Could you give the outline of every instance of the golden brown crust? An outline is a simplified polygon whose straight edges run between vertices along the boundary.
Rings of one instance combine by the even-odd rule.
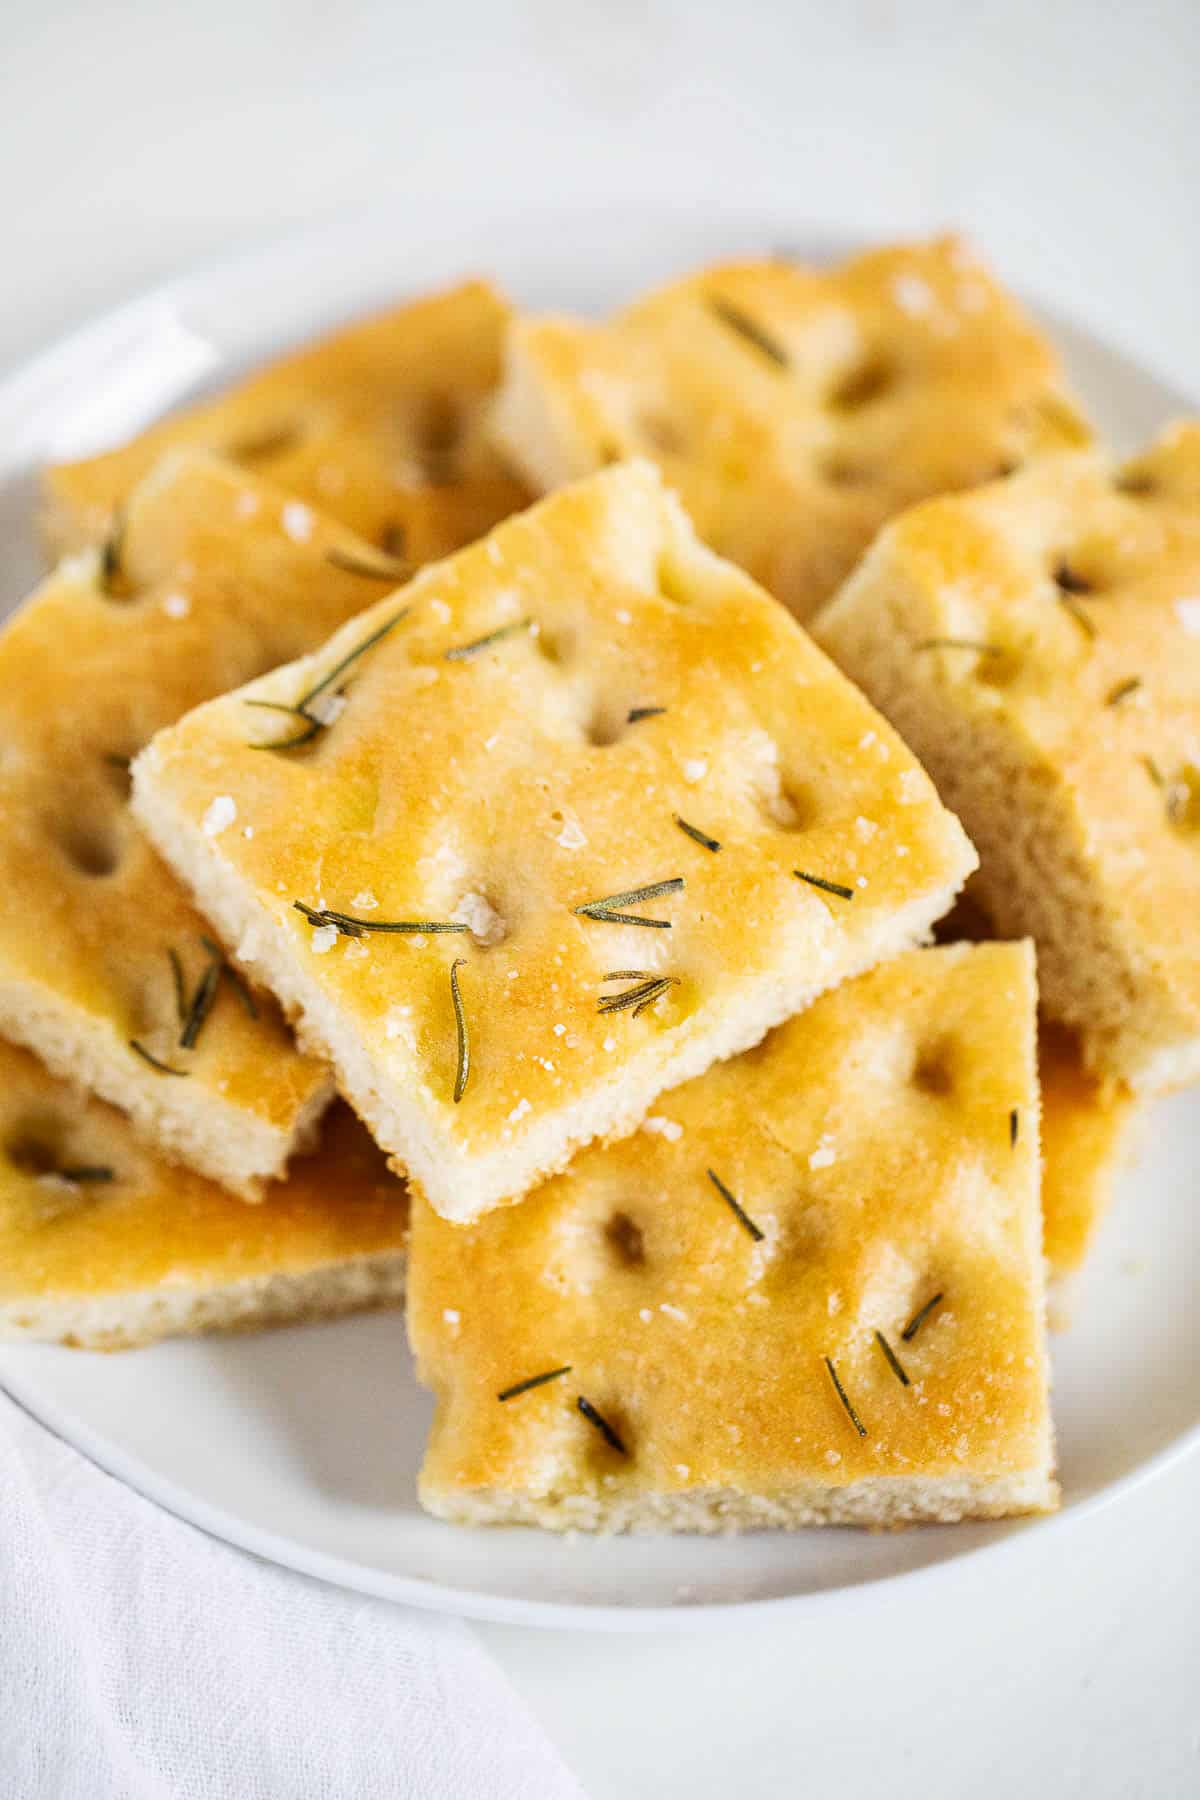
[[[1114,1178],[1120,1164],[1135,1106],[1132,1095],[1122,1085],[1094,1076],[1085,1068],[1073,1035],[1045,1021],[1039,1030],[1039,1071],[1042,1099],[1043,1203],[1045,1253],[1051,1276],[1060,1281],[1080,1270],[1110,1203]]]
[[[921,756],[981,850],[978,895],[1002,934],[1037,937],[1042,1001],[1050,1015],[1079,1031],[1087,1063],[1099,1073],[1148,1090],[1180,1084],[1200,1073],[1200,917],[1195,902],[1200,860],[1200,424],[1183,424],[1123,470],[1090,453],[1060,457],[971,495],[930,502],[892,524],[814,627],[817,637],[892,719]]]
[[[825,996],[754,1050],[664,1097],[641,1131],[618,1145],[591,1149],[519,1207],[458,1228],[414,1202],[408,1309],[410,1342],[438,1407],[420,1487],[424,1503],[446,1516],[709,1529],[760,1522],[857,1517],[882,1523],[1053,1505],[1041,1256],[1034,962],[1028,945],[959,945],[905,955]],[[617,1454],[575,1407],[581,1393],[620,1436],[628,1454]],[[569,1363],[570,1373],[502,1403],[496,1396],[513,1384]],[[714,1187],[712,1169],[764,1236],[756,1242]],[[832,1383],[823,1359],[829,1356],[867,1435],[859,1436]],[[881,1330],[912,1384],[904,1387],[874,1333]],[[904,1325],[941,1294],[908,1342]]]
[[[462,1218],[519,1195],[589,1138],[632,1129],[658,1092],[752,1042],[827,986],[920,938],[974,863],[971,848],[904,747],[765,593],[702,547],[651,466],[619,467],[554,497],[418,579],[342,632],[319,656],[200,709],[154,741],[135,768],[137,814],[215,919],[338,1068],[340,1088],[440,1210]],[[403,620],[356,664],[345,713],[299,756],[264,756],[248,748],[249,698],[289,701],[407,607]],[[459,936],[340,936],[297,912],[295,901],[367,920],[467,922]],[[663,880],[686,885],[622,909],[670,927],[631,926],[579,914],[583,905]],[[461,1105],[452,1100],[458,1058],[449,967],[458,958],[472,1065]],[[637,987],[641,972],[671,980],[644,1013],[598,1011],[601,997]],[[233,796],[240,826],[206,838],[199,827],[217,795]],[[715,853],[679,826],[681,819],[723,846]],[[797,869],[846,888],[842,894],[796,878]]]
[[[252,1196],[255,1179],[277,1173],[329,1093],[325,1068],[295,1051],[272,1004],[263,998],[254,1018],[231,982],[221,981],[212,1014],[191,1050],[180,1049],[181,1028],[170,951],[180,957],[187,997],[193,996],[210,959],[201,939],[210,929],[136,828],[127,808],[128,762],[155,731],[201,700],[312,646],[391,585],[345,572],[327,562],[327,551],[358,544],[350,534],[271,488],[198,453],[180,452],[139,487],[127,503],[116,568],[106,577],[102,557],[91,551],[61,566],[6,625],[0,637],[0,1029],[36,1049],[61,1076],[84,1082],[125,1108],[169,1152]],[[284,716],[262,713],[252,735],[280,735],[295,725]],[[188,1079],[161,1074],[130,1048],[133,1039]]]
[[[475,538],[525,502],[526,495],[482,437],[482,415],[498,378],[508,306],[488,284],[476,280],[361,320],[280,359],[212,400],[173,414],[120,449],[46,471],[46,533],[57,551],[102,540],[116,510],[166,451],[184,446],[212,451],[316,506],[377,546],[400,550],[415,564],[432,560]]]
[[[885,520],[922,497],[987,481],[1041,450],[1084,443],[1091,435],[1064,396],[1053,350],[958,239],[946,238],[870,252],[829,270],[811,270],[781,260],[713,266],[648,295],[606,325],[535,319],[514,322],[494,427],[498,443],[542,492],[621,456],[649,454],[679,492],[705,540],[745,568],[804,620],[835,590]]]
[[[407,1201],[402,1184],[387,1172],[383,1157],[345,1107],[330,1110],[316,1151],[296,1160],[286,1181],[270,1186],[261,1205],[251,1208],[197,1174],[163,1163],[116,1110],[55,1079],[29,1053],[0,1041],[0,1325],[5,1335],[47,1336],[108,1346],[151,1341],[165,1330],[227,1323],[242,1329],[379,1302],[398,1282],[379,1277],[385,1259],[399,1259],[407,1241]],[[358,1267],[374,1269],[371,1279],[355,1282]]]

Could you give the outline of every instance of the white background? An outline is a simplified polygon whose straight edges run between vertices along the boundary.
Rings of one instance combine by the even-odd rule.
[[[757,5],[703,0],[520,0],[506,5],[210,0],[205,5],[0,0],[0,367],[137,287],[210,256],[373,201],[395,210],[397,288],[403,287],[406,201],[437,192],[449,218],[464,201],[505,211],[652,201],[778,209],[805,225],[891,235],[952,223],[966,226],[1009,280],[1093,325],[1200,395],[1200,7],[1195,0],[984,5],[968,0]],[[603,1639],[480,1628],[593,1796],[878,1796],[1172,1797],[1200,1793],[1199,1459],[1075,1528],[894,1587],[672,1638]]]

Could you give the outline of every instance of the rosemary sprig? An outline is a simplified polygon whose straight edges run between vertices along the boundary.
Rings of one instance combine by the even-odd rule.
[[[412,921],[400,920],[392,921],[360,918],[329,909],[315,909],[298,900],[294,900],[293,905],[314,927],[333,926],[342,935],[355,938],[371,932],[412,935],[462,934],[470,929],[465,923],[449,921],[416,920]]]
[[[402,558],[369,548],[365,550],[349,549],[335,546],[326,552],[326,561],[335,568],[355,576],[382,581],[391,580],[398,583],[409,580],[414,572],[414,566]]]
[[[891,1369],[903,1386],[907,1387],[911,1385],[910,1379],[885,1336],[880,1330],[876,1329],[874,1335]]]
[[[312,701],[332,686],[349,667],[384,638],[412,610],[407,606],[402,608],[352,650],[292,705],[254,699],[246,700],[244,704],[275,710],[288,711],[306,721],[306,728],[292,738],[252,745],[255,749],[274,750],[290,750],[306,744],[327,728],[326,723],[316,718],[307,710]]]
[[[848,886],[825,879],[795,868],[794,875],[803,881],[821,890],[832,894],[848,901],[854,900],[854,890]]]
[[[506,624],[475,640],[452,648],[444,652],[444,660],[453,661],[467,660],[488,649],[497,643],[531,627],[533,622],[528,617]]]
[[[743,1227],[755,1242],[761,1242],[764,1237],[764,1232],[745,1211],[733,1194],[710,1167],[706,1172],[713,1185]]]
[[[632,1008],[634,1018],[674,985],[679,985],[679,978],[667,975],[647,975],[642,977],[640,972],[626,971],[605,976],[604,980],[635,978],[637,985],[620,993],[601,997],[597,1005],[597,1011],[602,1014],[615,1013]]]
[[[980,655],[997,657],[1003,655],[1002,647],[981,640],[953,637],[934,637],[917,643],[914,647],[916,653],[938,650],[959,650],[972,651]]]
[[[1105,701],[1105,707],[1114,707],[1119,705],[1143,686],[1142,678],[1134,676],[1121,681],[1114,685],[1107,694]]]
[[[1074,596],[1087,595],[1093,593],[1093,583],[1073,570],[1067,562],[1061,562],[1054,573],[1055,583],[1063,593]]]
[[[457,1047],[457,1067],[453,1098],[456,1105],[461,1102],[468,1082],[470,1067],[470,1046],[468,1030],[458,980],[458,969],[467,959],[459,958],[452,962],[450,970],[450,987],[455,1016]]]
[[[218,957],[210,960],[194,991],[178,1042],[181,1049],[193,1049],[215,1002],[221,975],[222,959]]]
[[[1141,760],[1152,782],[1161,789],[1166,786],[1165,778],[1155,759],[1149,755],[1144,755]]]
[[[1010,1146],[1015,1147],[1018,1141],[1019,1133],[1019,1111],[1016,1107],[1009,1112],[1009,1136]]]
[[[123,507],[119,507],[113,513],[109,531],[100,549],[98,576],[98,584],[101,592],[110,598],[126,598],[129,592],[129,585],[124,573],[123,562],[127,522],[127,516]]]
[[[116,1179],[113,1167],[102,1165],[79,1165],[61,1168],[53,1171],[58,1178],[78,1185],[99,1184],[110,1183]]]
[[[181,1028],[186,1024],[188,1013],[185,976],[181,959],[176,949],[172,946],[167,952],[172,972],[177,1015]]]
[[[671,921],[623,912],[622,907],[648,899],[683,890],[686,882],[682,876],[625,891],[574,907],[574,913],[596,921],[628,924],[657,929],[671,929]]]
[[[559,1378],[572,1370],[572,1365],[561,1366],[523,1379],[500,1391],[496,1396],[499,1401],[504,1402]]]
[[[229,962],[220,946],[206,936],[202,936],[200,941],[210,955],[219,959],[221,964],[221,972],[231,984],[238,995],[248,1015],[253,1019],[258,1020],[259,1012],[252,989],[243,975]]]
[[[642,721],[648,718],[661,715],[667,711],[666,707],[653,705],[634,707],[627,713],[627,723],[632,724]]]
[[[628,1456],[629,1452],[621,1437],[611,1424],[584,1395],[576,1395],[576,1408],[584,1418],[597,1429],[611,1449],[623,1456]]]
[[[673,817],[676,824],[686,835],[702,847],[711,852],[715,853],[721,851],[721,843],[684,819],[676,813]]]
[[[1059,591],[1058,597],[1059,603],[1089,640],[1094,640],[1097,635],[1097,628],[1091,617],[1079,604],[1072,590]]]
[[[832,1359],[827,1354],[823,1360],[839,1399],[860,1438],[866,1438],[868,1434],[851,1401],[839,1377]]]
[[[943,1291],[937,1291],[912,1317],[901,1331],[901,1339],[905,1342],[911,1342],[931,1312],[942,1303],[944,1296]]]
[[[707,299],[708,308],[716,318],[739,335],[780,368],[789,368],[790,356],[775,337],[767,331],[735,303],[720,295],[709,295]]]
[[[130,1047],[141,1058],[151,1066],[161,1073],[182,1078],[188,1078],[190,1071],[178,1069],[162,1061],[146,1048],[139,1040],[131,1038],[128,1042]]]

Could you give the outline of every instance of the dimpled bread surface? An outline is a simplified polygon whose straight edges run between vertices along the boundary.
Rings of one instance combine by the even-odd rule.
[[[436,1414],[419,1489],[425,1506],[461,1523],[522,1522],[557,1528],[717,1530],[830,1523],[892,1525],[1043,1510],[1056,1504],[1044,1330],[1033,959],[1029,945],[953,946],[909,953],[837,989],[751,1051],[663,1098],[640,1131],[617,1145],[591,1148],[523,1204],[462,1229],[414,1202],[407,1323],[420,1375],[436,1396]],[[567,1364],[570,1372],[501,1401],[498,1395]],[[580,1395],[618,1441],[579,1409]],[[715,1187],[715,1175],[742,1209],[743,1219]]]
[[[1031,934],[1038,944],[1041,1001],[1048,1014],[1077,1032],[1085,1060],[1094,1073],[1150,1092],[1200,1077],[1200,580],[1200,424],[1174,428],[1144,455],[1118,469],[1091,453],[1066,454],[973,494],[929,502],[890,525],[813,629],[819,640],[904,734],[962,818],[980,852],[979,898],[1001,936]]]
[[[779,260],[720,264],[656,290],[604,325],[560,319],[517,319],[512,325],[493,431],[505,454],[539,492],[548,490],[622,456],[649,454],[680,494],[704,540],[750,572],[804,621],[831,595],[888,517],[919,499],[986,481],[1043,449],[1086,442],[1091,434],[1064,395],[1053,349],[959,240],[945,238],[869,252],[830,269],[808,269]]]
[[[239,954],[297,1019],[302,1040],[335,1063],[340,1089],[439,1212],[462,1220],[520,1196],[592,1138],[631,1131],[660,1091],[747,1047],[826,988],[921,939],[975,864],[972,848],[907,750],[784,612],[745,576],[704,548],[652,466],[620,466],[543,502],[377,606],[309,659],[200,709],[154,740],[134,767],[137,815]],[[289,703],[349,657],[344,711],[298,751],[262,755],[250,700]],[[458,923],[458,934],[386,934],[384,924]],[[205,835],[216,802],[236,810],[236,826]],[[360,921],[347,936],[319,918],[324,908]],[[606,1006],[652,983],[646,1006]]]
[[[363,1129],[344,1106],[328,1112],[317,1149],[296,1161],[286,1180],[269,1188],[262,1205],[251,1209],[212,1182],[162,1161],[131,1129],[123,1114],[52,1077],[30,1053],[0,1042],[0,1337],[58,1341],[95,1350],[131,1347],[184,1331],[255,1328],[398,1302],[402,1298],[408,1218],[406,1194]]]
[[[376,545],[420,563],[448,553],[526,502],[526,495],[482,436],[483,417],[498,378],[509,308],[490,285],[474,280],[359,321],[270,365],[213,399],[171,415],[119,449],[48,469],[44,483],[44,528],[57,551],[103,540],[132,489],[167,451],[184,445],[213,451],[311,503]]]
[[[334,567],[326,553],[358,546],[352,535],[268,486],[199,453],[180,451],[131,495],[111,570],[98,550],[81,553],[52,574],[0,632],[0,1031],[36,1050],[58,1075],[83,1083],[125,1110],[161,1150],[252,1198],[261,1179],[281,1173],[289,1153],[308,1137],[332,1090],[324,1066],[298,1053],[269,999],[250,1003],[224,978],[193,1048],[185,1049],[171,951],[179,958],[186,1012],[212,957],[202,940],[211,930],[134,824],[128,808],[129,760],[158,729],[198,702],[312,647],[391,585]],[[249,715],[252,739],[277,735],[289,722],[266,712]],[[170,1070],[156,1067],[133,1047],[135,1042]]]

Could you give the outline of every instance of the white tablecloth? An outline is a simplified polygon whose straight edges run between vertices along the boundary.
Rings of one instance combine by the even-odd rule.
[[[101,1472],[0,1394],[0,1791],[6,1800],[395,1800],[581,1800],[581,1791],[490,1658],[462,1624],[339,1591],[249,1557],[174,1519]]]

